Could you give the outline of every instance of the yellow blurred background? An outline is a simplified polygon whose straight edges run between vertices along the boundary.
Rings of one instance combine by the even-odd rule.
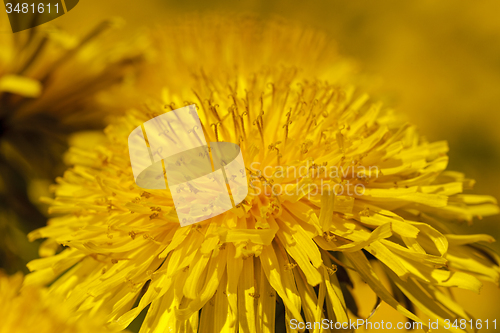
[[[193,12],[255,13],[265,18],[279,16],[298,23],[323,30],[337,43],[341,53],[359,62],[367,80],[378,83],[372,88],[372,95],[385,101],[407,115],[409,120],[418,125],[421,131],[430,141],[445,140],[449,142],[450,169],[461,171],[477,181],[474,192],[500,197],[500,132],[498,128],[500,117],[500,2],[496,0],[478,1],[449,0],[433,1],[429,0],[409,1],[386,0],[382,1],[306,1],[288,0],[254,1],[244,0],[240,1],[218,0],[207,2],[199,0],[169,1],[82,0],[71,12],[53,22],[75,34],[82,34],[100,21],[111,16],[121,16],[127,21],[122,31],[125,37],[131,37],[146,29],[153,29],[160,25],[168,25],[171,18]],[[500,291],[492,284],[485,284],[480,296],[464,291],[456,291],[456,298],[477,319],[500,320]],[[499,215],[479,221],[472,226],[456,226],[470,233],[489,233],[500,239]],[[391,320],[395,323],[405,319],[396,312],[383,304],[371,321]],[[375,300],[368,297],[361,307],[362,313],[368,315]],[[362,282],[358,282],[357,288],[371,292]],[[490,245],[500,252],[499,243]],[[309,50],[296,50],[303,53]]]

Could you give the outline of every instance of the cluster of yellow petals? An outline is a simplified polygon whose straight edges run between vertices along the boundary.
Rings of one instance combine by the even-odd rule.
[[[91,318],[82,318],[75,320],[72,311],[64,305],[63,299],[49,294],[47,289],[33,286],[22,288],[23,276],[19,273],[9,277],[0,271],[0,317],[1,319],[0,332],[5,333],[9,333],[13,332],[20,333],[36,332],[43,333],[66,333],[111,332],[104,327],[103,316],[94,316]]]

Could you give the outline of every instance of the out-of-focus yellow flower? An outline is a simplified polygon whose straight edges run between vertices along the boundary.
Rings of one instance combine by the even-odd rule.
[[[33,286],[22,288],[23,277],[21,273],[9,277],[0,271],[0,316],[2,320],[0,327],[0,333],[22,333],[27,332],[52,333],[56,332],[61,333],[111,332],[104,327],[104,322],[102,316],[81,318],[78,320],[72,319],[72,312],[63,304],[63,300],[53,295],[49,295],[47,289]]]
[[[348,321],[348,309],[355,312],[347,286],[354,274],[360,276],[379,298],[412,320],[421,321],[411,310],[413,304],[434,320],[471,318],[442,288],[456,287],[479,292],[482,280],[499,282],[498,257],[478,244],[493,241],[489,235],[456,235],[449,232],[449,223],[499,213],[494,198],[461,193],[473,184],[460,173],[447,170],[446,142],[427,143],[413,126],[400,120],[396,114],[346,82],[353,69],[314,34],[278,24],[248,20],[237,23],[223,19],[204,20],[165,31],[158,49],[158,64],[147,78],[152,90],[164,84],[162,103],[149,102],[143,109],[132,110],[106,128],[107,141],[93,149],[72,149],[67,157],[75,165],[59,180],[50,212],[59,215],[49,221],[49,225],[30,234],[30,239],[47,238],[40,251],[47,257],[30,262],[26,285],[51,283],[51,293],[64,296],[66,304],[80,315],[113,307],[107,318],[110,327],[124,328],[149,304],[141,332],[163,331],[242,332],[274,332],[277,305],[284,305],[287,327],[292,319],[317,323],[326,318],[338,323]],[[240,144],[250,181],[250,193],[240,206],[207,221],[181,229],[169,190],[143,190],[134,183],[126,140],[133,129],[161,113],[195,102],[208,140]],[[391,292],[382,283],[368,259],[376,260],[392,283]],[[58,244],[68,247],[58,253]]]
[[[101,41],[102,33],[116,23],[104,22],[80,39],[47,25],[18,33],[0,33],[0,211],[0,250],[0,265],[9,272],[18,270],[19,253],[26,252],[26,246],[17,249],[11,241],[19,233],[26,233],[44,224],[45,219],[31,200],[34,195],[38,201],[39,184],[63,173],[62,153],[67,149],[66,137],[73,132],[86,129],[101,129],[105,124],[104,120],[110,112],[110,108],[105,108],[96,100],[99,94],[122,81],[134,70],[133,66],[143,57],[138,50],[112,43],[105,44]],[[8,214],[13,217],[10,223],[4,219]]]
[[[4,33],[0,35],[0,116],[0,154],[3,163],[8,162],[19,168],[30,168],[30,173],[34,175],[46,172],[50,175],[58,161],[67,134],[77,130],[103,127],[107,112],[95,102],[96,95],[103,90],[121,81],[131,68],[141,57],[135,50],[126,52],[118,46],[113,50],[98,40],[99,35],[114,23],[104,22],[80,39],[51,27],[41,27],[14,34]]]

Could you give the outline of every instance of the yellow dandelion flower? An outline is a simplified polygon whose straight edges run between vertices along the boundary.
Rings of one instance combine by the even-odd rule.
[[[197,28],[187,24],[184,32],[175,35],[178,43],[159,46],[159,50],[173,50],[162,55],[173,63],[163,68],[176,73],[192,70],[179,78],[167,77],[162,103],[150,102],[115,121],[105,131],[107,140],[94,149],[71,149],[68,156],[74,166],[58,179],[50,212],[57,215],[46,226],[30,234],[30,239],[47,238],[40,250],[44,257],[30,262],[26,285],[50,283],[51,293],[64,296],[66,304],[80,316],[112,307],[107,317],[109,327],[123,329],[147,307],[141,332],[185,331],[216,332],[274,332],[277,306],[284,306],[286,325],[294,322],[302,332],[306,322],[349,322],[348,285],[353,274],[359,275],[382,300],[412,320],[422,322],[412,310],[411,302],[435,321],[471,317],[442,288],[457,287],[479,292],[482,280],[499,282],[499,258],[479,243],[493,241],[489,235],[455,235],[449,229],[449,224],[498,213],[496,201],[490,197],[462,193],[473,184],[460,173],[446,170],[448,148],[445,142],[427,142],[412,125],[401,121],[394,112],[345,82],[344,60],[332,56],[332,65],[315,51],[318,39],[303,39],[308,33],[280,28],[281,24],[220,24],[211,30],[209,23]],[[207,140],[232,142],[241,146],[250,192],[241,204],[221,215],[187,227],[180,227],[169,190],[144,190],[135,185],[126,142],[131,131],[153,117],[188,104],[196,104]],[[373,268],[376,261],[390,279],[393,289],[388,289]],[[177,62],[199,67],[175,69]],[[203,40],[190,32],[199,30]],[[316,61],[308,61],[307,51]],[[238,40],[241,31],[249,32]],[[197,50],[202,56],[194,59]]]
[[[52,333],[56,332],[65,333],[112,332],[104,327],[103,316],[89,317],[84,319],[76,320],[72,319],[72,312],[62,304],[62,300],[50,295],[49,297],[47,288],[41,288],[33,286],[22,288],[23,277],[21,273],[9,277],[0,271],[0,316],[2,320],[0,327],[0,333],[9,333],[13,332],[20,333],[27,332]]]

